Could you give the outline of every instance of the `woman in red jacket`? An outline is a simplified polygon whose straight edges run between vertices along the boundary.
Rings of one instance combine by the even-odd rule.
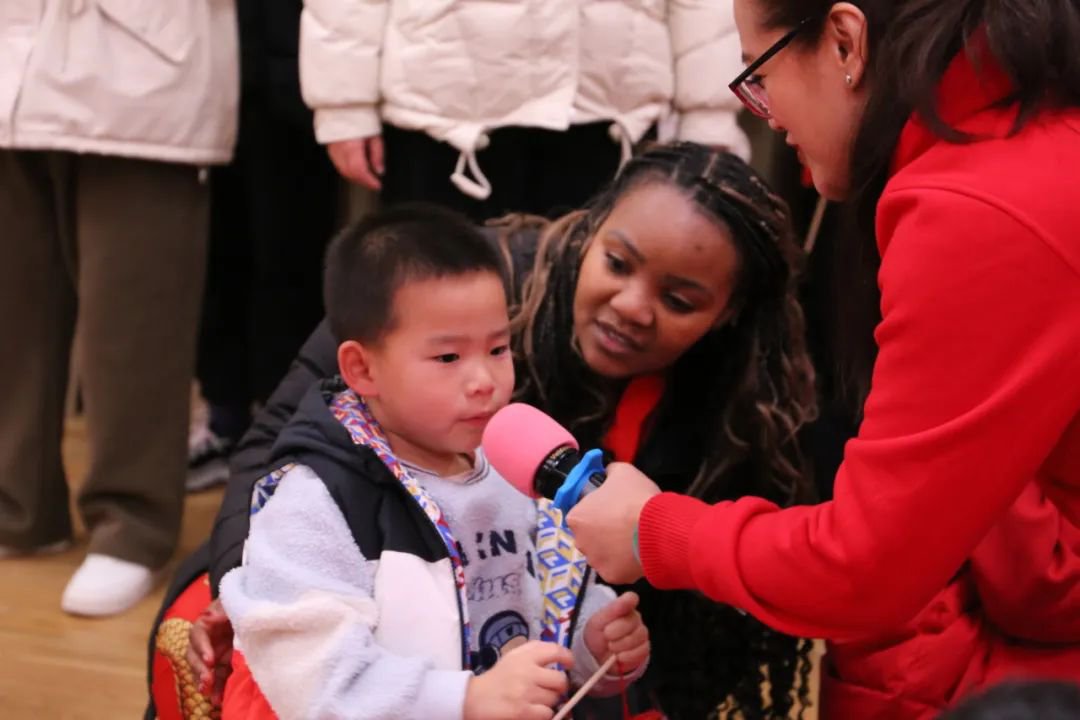
[[[736,16],[748,68],[731,86],[746,104],[797,147],[823,196],[851,200],[873,245],[861,252],[879,258],[880,321],[873,336],[877,350],[859,436],[848,444],[831,503],[783,510],[752,497],[713,505],[659,489],[629,465],[612,466],[607,484],[571,512],[570,524],[592,565],[609,581],[628,582],[643,574],[655,587],[695,589],[753,615],[780,631],[829,639],[822,702],[826,718],[928,719],[973,689],[1016,675],[1080,679],[1080,192],[1076,179],[1080,161],[1080,10],[1077,0],[859,0],[853,1],[736,0]]]

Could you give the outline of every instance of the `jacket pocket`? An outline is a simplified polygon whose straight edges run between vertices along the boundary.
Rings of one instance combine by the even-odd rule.
[[[179,64],[187,57],[196,34],[192,24],[192,12],[189,1],[174,3],[161,0],[95,0],[98,8],[104,17],[159,56],[174,64]]]

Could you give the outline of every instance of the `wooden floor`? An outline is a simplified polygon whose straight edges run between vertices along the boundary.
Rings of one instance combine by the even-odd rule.
[[[79,527],[80,544],[65,553],[49,557],[20,560],[0,560],[0,680],[0,717],[4,720],[104,720],[141,718],[146,704],[146,651],[149,630],[160,604],[166,579],[151,596],[123,616],[102,620],[78,619],[62,613],[58,602],[66,582],[82,560],[86,544]],[[178,558],[183,558],[207,537],[222,496],[219,490],[188,497]],[[88,460],[82,421],[69,421],[64,447],[65,463],[75,486],[80,482]],[[816,708],[811,708],[804,717],[808,720],[817,720]],[[176,563],[165,569],[167,578]]]
[[[69,578],[84,557],[85,541],[79,528],[80,543],[67,552],[51,557],[0,561],[0,718],[7,720],[92,720],[141,718],[146,705],[146,649],[149,630],[164,591],[164,578],[155,593],[124,616],[102,620],[80,619],[65,615],[59,608],[59,598]],[[207,537],[222,494],[219,490],[188,497],[178,558],[183,557]],[[71,421],[65,439],[65,461],[74,484],[79,484],[88,461],[82,421]]]

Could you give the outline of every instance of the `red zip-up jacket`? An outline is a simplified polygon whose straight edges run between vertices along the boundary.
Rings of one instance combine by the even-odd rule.
[[[942,116],[955,127],[988,139],[969,144],[944,143],[914,119],[905,127],[895,151],[892,175],[877,208],[882,320],[876,332],[879,353],[859,435],[848,444],[831,503],[783,510],[759,498],[712,505],[667,492],[651,499],[640,516],[640,554],[647,579],[658,588],[694,588],[751,613],[780,631],[830,640],[823,685],[823,717],[846,720],[929,719],[970,690],[1012,676],[1080,677],[1080,110],[1044,111],[1010,138],[1016,109],[989,109],[1010,87],[1003,75],[989,70],[981,80],[963,55],[952,64],[940,86]]]

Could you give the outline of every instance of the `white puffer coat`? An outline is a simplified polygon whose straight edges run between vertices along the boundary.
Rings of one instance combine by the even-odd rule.
[[[510,125],[565,129],[571,124],[611,120],[614,140],[622,141],[625,152],[653,126],[677,112],[677,138],[727,147],[746,159],[750,146],[735,121],[740,104],[726,86],[742,67],[730,0],[306,0],[301,25],[301,81],[305,100],[314,111],[316,135],[322,143],[377,135],[382,120],[406,129],[421,130],[463,152],[452,180],[466,193],[483,198],[491,189],[477,165],[474,152],[486,144],[486,130]]]
[[[199,165],[227,162],[231,156],[236,134],[239,65],[234,0],[0,0],[0,147],[96,153]]]

